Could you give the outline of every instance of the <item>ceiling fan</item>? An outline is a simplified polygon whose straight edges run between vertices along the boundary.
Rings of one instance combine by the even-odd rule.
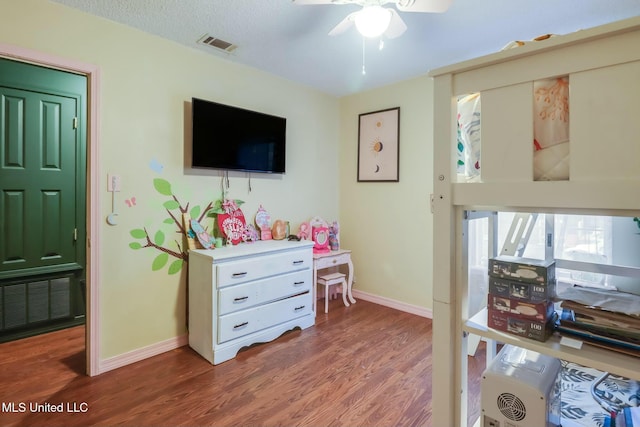
[[[292,0],[295,4],[306,5],[335,4],[333,5],[354,4],[362,6],[361,10],[348,15],[328,33],[332,36],[337,35],[349,29],[354,24],[360,33],[365,37],[374,38],[383,35],[389,39],[397,37],[404,33],[408,28],[395,9],[382,6],[390,3],[394,4],[399,11],[404,12],[442,13],[448,9],[453,0]]]

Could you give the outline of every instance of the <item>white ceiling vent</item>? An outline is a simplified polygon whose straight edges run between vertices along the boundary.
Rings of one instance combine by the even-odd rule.
[[[198,43],[204,44],[229,53],[233,52],[237,47],[236,45],[209,35],[210,34],[206,34],[198,40]]]

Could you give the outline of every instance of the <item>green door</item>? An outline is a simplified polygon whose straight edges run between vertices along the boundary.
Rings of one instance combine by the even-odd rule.
[[[82,300],[85,260],[85,239],[86,125],[86,77],[74,74],[8,60],[0,59],[0,342],[3,335],[30,335],[29,331],[37,331],[84,320],[84,305]]]

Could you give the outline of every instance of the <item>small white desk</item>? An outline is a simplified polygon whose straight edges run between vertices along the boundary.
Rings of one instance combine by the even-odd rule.
[[[316,311],[317,274],[319,270],[331,267],[336,267],[340,265],[348,265],[347,290],[343,289],[351,303],[355,303],[356,301],[353,297],[352,292],[352,288],[354,273],[354,269],[351,257],[351,250],[339,249],[340,250],[323,253],[313,253],[313,289],[314,295],[313,299],[314,303],[314,311]]]

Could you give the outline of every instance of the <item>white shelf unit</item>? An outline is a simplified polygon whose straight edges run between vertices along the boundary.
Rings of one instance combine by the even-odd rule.
[[[492,329],[487,327],[487,310],[484,309],[466,321],[463,327],[464,331],[482,336],[482,337],[503,343],[513,345],[573,362],[629,378],[639,378],[640,359],[635,357],[609,351],[594,346],[584,345],[579,349],[561,345],[559,336],[554,335],[545,342],[535,341]],[[611,357],[615,357],[615,363],[612,363]]]
[[[434,183],[433,206],[434,219],[433,324],[433,425],[466,426],[467,342],[468,333],[516,345],[588,366],[640,380],[640,359],[588,346],[576,350],[560,345],[555,338],[543,343],[503,334],[486,328],[482,312],[472,318],[468,316],[467,250],[465,242],[465,214],[470,211],[503,211],[589,215],[640,216],[640,129],[640,48],[640,17],[626,20],[553,38],[435,70],[430,73],[434,84]],[[570,82],[570,177],[568,181],[537,182],[532,179],[533,104],[531,100],[533,81],[567,75]],[[482,99],[482,145],[480,182],[470,183],[459,181],[456,169],[456,121],[458,96],[480,92]]]

